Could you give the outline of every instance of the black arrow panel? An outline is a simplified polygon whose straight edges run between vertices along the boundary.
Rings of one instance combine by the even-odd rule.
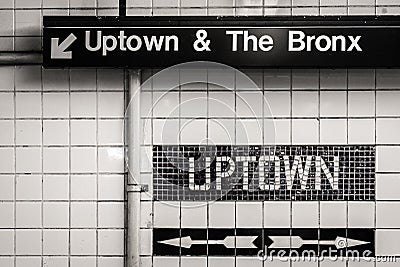
[[[187,229],[189,228],[175,229],[155,228],[153,231],[153,251],[154,255],[163,256],[186,256],[190,255],[203,256],[256,256],[262,252],[264,255],[273,256],[305,255],[318,256],[336,256],[341,257],[357,255],[361,257],[366,256],[371,257],[375,255],[375,229],[335,228],[337,229],[320,229],[316,228],[302,229],[298,228],[288,229],[276,228],[260,229]],[[249,236],[256,236],[256,239],[248,245],[254,245],[254,247],[245,248],[227,247],[223,244],[210,244],[217,239],[221,241],[230,236],[240,237]],[[270,248],[274,241],[269,237],[278,237],[282,237],[295,238],[299,237],[306,242],[313,242],[313,244],[305,244],[299,247],[284,247]],[[361,244],[350,247],[343,246],[338,248],[339,245],[334,243],[338,237],[360,241],[369,242],[366,244]],[[188,237],[193,241],[203,241],[203,244],[193,244],[189,247],[181,247],[179,239]],[[174,245],[163,244],[158,241],[174,240],[179,241]],[[327,241],[333,244],[326,244]]]

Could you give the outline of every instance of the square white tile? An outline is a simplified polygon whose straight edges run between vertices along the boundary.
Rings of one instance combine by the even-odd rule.
[[[181,205],[181,227],[184,228],[206,228],[207,226],[207,203],[203,202],[196,202],[192,203],[186,202],[182,202]]]
[[[14,143],[14,121],[10,120],[3,120],[1,121],[0,122],[0,127],[1,131],[0,134],[0,145],[7,145],[12,146]]]
[[[70,86],[72,91],[92,90],[96,90],[96,70],[94,69],[71,69],[70,72]],[[68,2],[64,3],[68,6]]]
[[[42,73],[43,81],[43,91],[68,91],[69,89],[69,70],[67,69],[43,69]]]
[[[71,149],[71,172],[76,173],[95,173],[97,170],[97,157],[96,148],[90,147],[74,147],[72,148]]]
[[[179,93],[175,92],[154,92],[153,95],[153,116],[156,117],[178,117],[179,115]]]
[[[348,204],[348,227],[361,228],[374,228],[375,226],[375,203],[373,202],[359,202],[349,201]]]
[[[290,116],[291,104],[291,97],[289,92],[275,92],[271,91],[269,92],[265,92],[264,105],[264,117],[288,117]]]
[[[10,200],[14,200],[14,196],[15,196],[14,192],[15,188],[15,179],[14,175],[0,175],[0,201]]]
[[[180,207],[179,202],[160,202],[156,201],[155,203],[154,201],[154,227],[163,228],[179,228],[180,224]]]
[[[321,91],[320,94],[320,116],[325,117],[346,117],[347,111],[347,93],[342,91]]]
[[[347,70],[343,69],[321,69],[320,72],[320,88],[323,89],[330,89],[328,90],[337,89],[346,89],[347,87]]]
[[[292,94],[292,116],[295,117],[314,117],[318,116],[318,103],[319,101],[318,92],[300,92],[294,91]]]
[[[44,202],[43,205],[43,227],[50,228],[68,228],[69,226],[69,205],[68,203],[60,202]]]
[[[150,256],[152,255],[152,239],[153,241],[152,235],[153,231],[150,229],[141,229],[140,232],[140,237],[141,243],[140,254],[141,256],[145,255]]]
[[[69,258],[66,256],[62,257],[58,256],[47,256],[43,257],[43,264],[48,266],[51,267],[69,267]]]
[[[234,228],[235,226],[235,202],[210,202],[209,205],[209,228]]]
[[[24,202],[17,202],[16,205],[16,227],[19,228],[40,228],[42,224],[42,210],[41,203],[39,202],[34,203]]]
[[[375,92],[371,91],[349,91],[348,94],[348,115],[354,117],[374,116],[375,114]]]
[[[349,119],[348,122],[348,143],[351,144],[374,144],[375,142],[375,120],[373,119]]]
[[[376,177],[376,199],[379,200],[400,200],[400,194],[398,191],[398,189],[400,185],[400,176],[397,174],[377,174]]]
[[[13,118],[14,116],[14,94],[12,93],[0,93],[0,118]],[[23,98],[22,100],[20,96],[19,99],[20,106],[21,105],[23,105]],[[18,112],[21,113],[21,111]]]
[[[70,128],[71,141],[71,145],[95,145],[97,142],[97,122],[94,120],[71,120],[70,122],[71,130]]]
[[[394,157],[393,156],[393,155],[397,155],[400,151],[400,147],[394,146],[377,146],[376,153],[376,161],[377,159],[376,167],[376,171],[381,172],[396,172],[400,171],[400,158]]]
[[[16,150],[16,172],[19,173],[37,173],[42,172],[42,161],[41,148],[39,147],[17,147]]]
[[[239,228],[261,228],[262,226],[263,210],[262,206],[262,202],[236,202],[236,227]]]
[[[124,198],[124,176],[122,175],[100,175],[98,179],[98,196],[99,200],[123,200]]]
[[[46,255],[68,255],[69,245],[69,231],[67,230],[63,230],[57,229],[55,230],[51,229],[45,229],[47,230],[43,230],[43,254]]]
[[[273,145],[278,144],[290,144],[291,142],[291,120],[289,119],[276,119],[270,120],[264,119],[264,144],[269,144]]]
[[[81,230],[75,229],[77,230],[71,230],[70,235],[71,240],[70,241],[70,251],[71,255],[96,255],[96,230]]]
[[[43,117],[46,118],[68,118],[69,116],[69,94],[66,92],[61,92],[59,93],[44,93],[43,96]]]
[[[43,123],[43,144],[46,145],[68,145],[69,143],[69,121],[67,120],[44,120]]]
[[[124,230],[122,229],[119,230],[115,229],[109,230],[103,229],[105,230],[99,230],[98,233],[98,254],[101,255],[110,255],[117,256],[115,255],[123,256],[124,254]],[[119,262],[122,263],[124,262]]]
[[[320,122],[320,143],[323,144],[347,144],[347,120],[345,119],[321,119]]]
[[[71,256],[70,259],[70,267],[79,267],[83,266],[92,267],[96,267],[97,265],[97,258],[93,256]]]
[[[123,173],[124,171],[125,164],[124,157],[124,148],[122,147],[102,147],[98,149],[98,171],[104,173],[104,172],[111,173]],[[144,159],[141,161],[144,162]]]
[[[123,145],[124,141],[123,137],[124,135],[124,120],[99,120],[98,123],[98,141],[99,145]]]
[[[99,203],[98,206],[98,224],[97,222],[98,227],[103,228],[124,228],[124,217],[125,207],[123,202],[119,202],[121,203]]]
[[[0,203],[0,212],[2,215],[0,218],[0,228],[12,228],[15,226],[14,217],[14,206],[15,204],[11,202],[4,202]]]
[[[263,120],[261,119],[238,119],[236,122],[236,142],[238,145],[259,144],[263,143]]]
[[[375,235],[376,249],[376,253],[375,251],[376,256],[400,256],[400,230],[389,230],[377,229]]]
[[[41,80],[42,70],[41,66],[17,66],[15,69],[15,86],[17,90],[26,91],[40,91],[41,89]],[[19,0],[15,2],[18,4],[21,0]],[[38,2],[40,6],[39,1],[35,1]],[[31,2],[34,3],[34,1]]]
[[[209,119],[208,122],[208,140],[215,144],[234,144],[235,142],[235,120],[233,119],[220,119],[217,118],[213,119]]]
[[[70,97],[71,104],[70,105],[70,113],[72,118],[91,118],[96,117],[97,103],[97,97],[95,92],[71,92]]]
[[[238,117],[242,117],[255,118],[262,117],[263,113],[263,107],[264,97],[261,91],[257,91],[259,92],[240,92],[236,93],[236,116]]]
[[[400,115],[400,108],[398,104],[400,100],[400,92],[394,91],[377,91],[376,96],[376,112],[377,116],[396,116]]]
[[[351,89],[355,89],[359,90],[364,89],[374,89],[375,87],[375,71],[372,69],[349,69],[348,72],[348,88]]]
[[[33,230],[17,229],[16,232],[16,243],[15,241],[16,249],[16,255],[41,255],[42,240],[41,235],[41,230]]]
[[[46,147],[48,148],[43,148],[43,171],[46,173],[68,173],[69,171],[69,149],[66,147]]]
[[[0,255],[13,255],[14,253],[14,230],[5,230],[1,229],[0,232],[0,240],[1,238],[2,242],[0,242]],[[11,265],[1,265],[4,266],[13,266]],[[0,265],[2,263],[1,259],[0,261]]]
[[[28,93],[16,93],[16,117],[19,118],[40,118],[42,114],[41,115],[42,111],[41,93],[35,93],[32,92]]]
[[[95,202],[72,202],[70,206],[71,206],[71,227],[74,228],[95,228],[97,223],[97,206]]]
[[[208,112],[208,104],[207,93],[205,92],[182,92],[180,96],[180,106],[179,104],[180,112],[180,116],[185,117],[206,117]]]
[[[223,256],[225,257],[213,257],[209,256],[208,259],[208,267],[228,267],[235,266],[235,258],[233,257]]]
[[[14,173],[15,171],[15,166],[14,168],[15,163],[14,148],[0,147],[0,158],[2,158],[2,161],[0,161],[0,170],[4,173]]]
[[[120,91],[124,90],[124,71],[121,69],[98,69],[97,72],[97,84],[98,90],[115,91]],[[106,7],[114,6],[112,7],[116,7],[119,5],[115,5],[115,0],[113,5],[112,1],[104,1],[104,3],[108,3]],[[102,2],[98,0],[98,5],[100,6]]]
[[[234,117],[235,115],[235,93],[231,91],[220,91],[216,92],[209,92],[208,103],[209,107],[209,116],[212,117]]]
[[[207,120],[203,119],[189,119],[191,120],[182,119],[181,122],[180,126],[181,136],[181,143],[184,144],[200,144],[206,140],[207,130]]]
[[[109,117],[107,118],[116,117],[123,118],[124,116],[124,106],[125,108],[124,101],[124,93],[122,92],[99,92],[98,95],[98,116],[101,117]]]
[[[398,228],[400,225],[400,216],[398,212],[398,211],[400,207],[400,202],[390,202],[378,201],[376,204],[376,227],[379,228]]]
[[[392,118],[394,119],[378,118],[380,119],[376,119],[376,142],[379,144],[395,144],[400,143],[400,138],[398,134],[396,134],[400,129],[400,120],[398,119]]]
[[[140,224],[141,228],[152,228],[153,224],[153,211],[152,202],[150,201],[141,201],[140,206]]]
[[[43,199],[46,200],[68,200],[69,198],[69,176],[67,175],[44,175],[43,178]]]
[[[16,178],[16,200],[41,200],[42,196],[42,177],[39,175],[17,175]]]
[[[264,228],[290,228],[291,222],[291,203],[288,201],[281,201],[279,202],[275,201],[273,202],[264,202]]]
[[[97,190],[96,175],[71,175],[71,200],[96,200],[97,192]]]
[[[0,69],[0,91],[10,91],[14,90],[14,75],[15,67],[13,66],[1,66]]]
[[[319,226],[319,206],[318,202],[313,201],[309,201],[307,202],[292,202],[292,227],[297,228],[315,228]]]
[[[292,70],[292,88],[296,90],[299,89],[318,89],[319,87],[319,70],[315,69],[295,69],[297,70]]]
[[[327,202],[321,201],[320,206],[320,227],[323,228],[346,228],[347,224],[347,202],[343,201],[331,202],[325,201]]]
[[[318,127],[319,125],[318,120],[314,119],[293,119],[292,122],[292,143],[295,144],[318,144],[319,142],[319,131]]]

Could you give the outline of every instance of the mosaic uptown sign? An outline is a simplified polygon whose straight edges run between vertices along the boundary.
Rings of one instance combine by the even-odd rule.
[[[226,146],[161,146],[153,146],[153,189],[154,197],[159,200],[304,200],[332,200],[345,201],[349,200],[370,201],[375,200],[375,146]]]
[[[166,67],[191,61],[212,61],[235,67],[382,67],[400,67],[400,17],[355,17],[349,16],[337,17],[198,17],[71,17],[44,17],[43,24],[44,67],[129,67],[133,68]]]

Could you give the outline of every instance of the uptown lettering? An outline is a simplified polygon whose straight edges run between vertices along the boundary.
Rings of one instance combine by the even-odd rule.
[[[315,190],[321,190],[321,181],[322,177],[326,178],[332,190],[339,190],[339,156],[333,156],[333,175],[326,162],[321,156],[310,156],[302,157],[298,155],[293,158],[292,165],[288,156],[260,156],[258,159],[254,156],[240,156],[233,158],[228,156],[216,157],[216,171],[215,190],[222,190],[223,180],[231,177],[237,169],[238,165],[242,164],[241,168],[242,182],[243,190],[250,190],[249,175],[250,173],[249,162],[258,162],[258,184],[252,189],[267,190],[278,190],[282,189],[281,178],[281,162],[283,162],[284,168],[285,186],[287,190],[291,190],[298,179],[301,189],[307,189],[309,181],[312,163],[315,167]],[[195,167],[195,158],[189,157],[189,189],[206,191],[211,188],[211,169],[210,167],[211,157],[205,157],[205,182],[202,184],[196,184],[195,179],[196,172]],[[274,175],[273,183],[270,178],[266,178],[266,174],[272,172]]]
[[[94,47],[91,43],[91,31],[85,31],[85,46],[87,50],[93,52],[97,51],[102,50],[102,55],[105,56],[110,52],[116,50],[124,51],[128,51],[128,50],[133,52],[141,50],[150,51],[178,51],[178,46],[179,40],[177,36],[173,35],[148,36],[144,35],[144,36],[133,35],[127,36],[124,31],[120,31],[118,36],[108,35],[103,35],[102,31],[98,31],[97,30]]]

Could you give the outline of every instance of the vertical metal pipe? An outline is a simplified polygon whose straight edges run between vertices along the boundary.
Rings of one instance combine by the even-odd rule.
[[[127,267],[138,267],[140,264],[140,198],[141,190],[140,167],[140,146],[141,142],[140,103],[140,70],[129,71],[129,102],[126,119],[127,127],[126,139],[128,148],[127,152],[128,168],[127,191],[127,247]]]

